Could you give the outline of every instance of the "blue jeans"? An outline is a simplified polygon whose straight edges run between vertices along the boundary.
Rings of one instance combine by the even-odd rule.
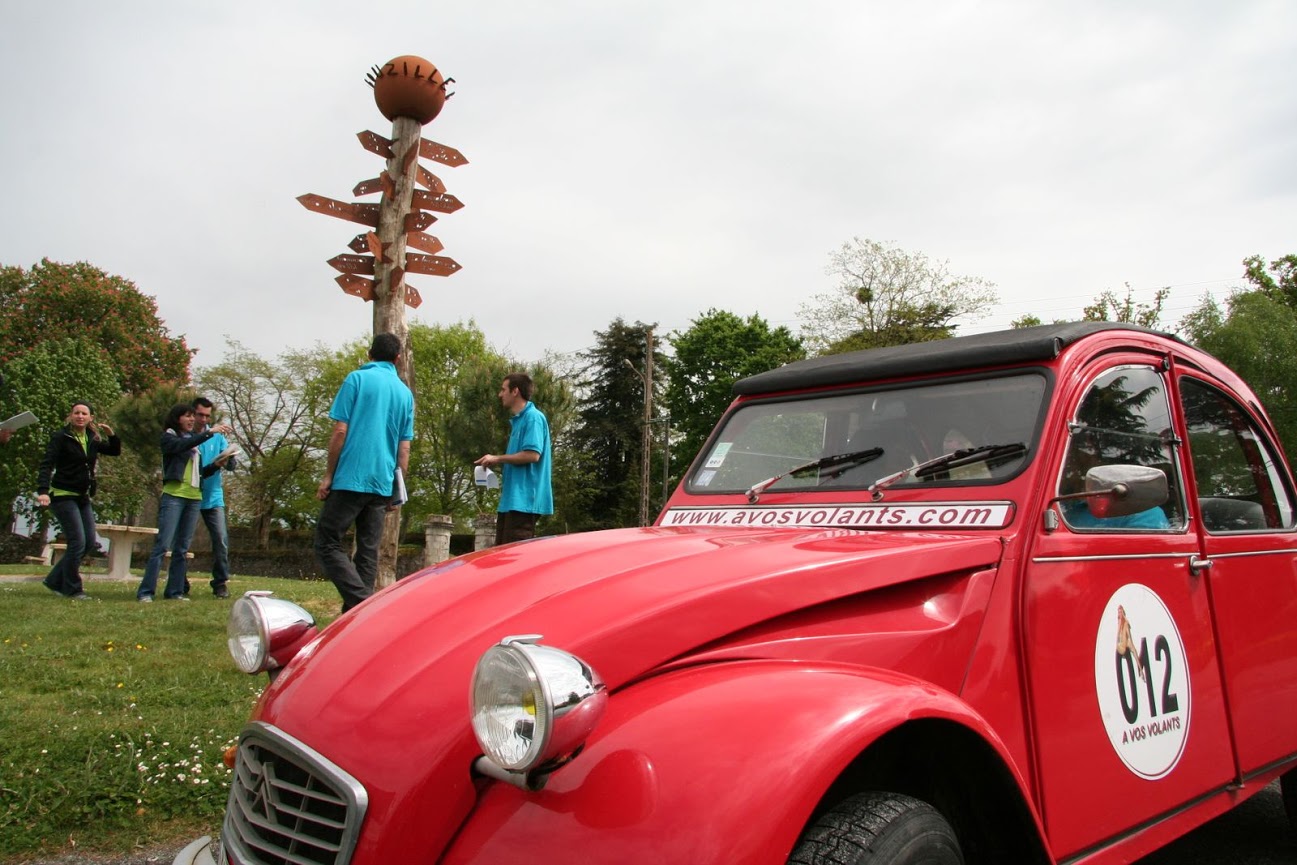
[[[200,512],[201,500],[183,498],[164,493],[161,498],[158,519],[158,534],[146,566],[143,578],[137,590],[137,598],[153,597],[162,562],[168,550],[172,553],[164,595],[166,599],[184,597],[187,567],[187,555]]]
[[[224,587],[229,578],[228,551],[228,533],[224,507],[201,509],[201,516],[210,536],[213,556],[211,587],[214,591]]]
[[[49,509],[58,521],[67,546],[64,554],[43,581],[47,587],[67,596],[77,595],[84,590],[79,568],[87,548],[97,541],[93,511],[88,497],[59,496],[51,499]]]
[[[386,510],[391,496],[334,489],[326,498],[317,524],[314,545],[316,555],[325,574],[336,586],[342,598],[342,611],[346,612],[372,595],[377,573],[378,549],[381,540]],[[354,522],[356,552],[353,560],[343,549],[344,536]]]

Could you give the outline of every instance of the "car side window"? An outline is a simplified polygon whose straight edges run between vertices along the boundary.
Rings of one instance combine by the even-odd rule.
[[[1181,397],[1184,408],[1191,456],[1204,527],[1211,534],[1293,528],[1295,511],[1293,495],[1276,458],[1273,446],[1255,426],[1246,412],[1227,395],[1204,382],[1186,377],[1181,380]]]
[[[1101,518],[1092,514],[1084,498],[1062,502],[1061,513],[1070,530],[1112,532],[1179,530],[1185,526],[1183,485],[1173,443],[1175,439],[1164,376],[1150,367],[1126,366],[1106,371],[1091,384],[1079,404],[1071,424],[1068,448],[1060,477],[1058,494],[1069,495],[1085,491],[1085,473],[1096,466],[1133,465],[1156,468],[1166,474],[1169,498],[1161,505],[1135,514]]]

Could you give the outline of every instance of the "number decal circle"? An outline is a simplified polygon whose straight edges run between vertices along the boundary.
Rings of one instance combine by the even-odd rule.
[[[1101,717],[1109,739],[1118,756],[1132,773],[1149,780],[1161,779],[1172,771],[1182,756],[1189,732],[1191,691],[1184,645],[1174,620],[1159,595],[1144,585],[1132,583],[1120,587],[1110,598],[1098,624],[1095,646],[1095,685]]]

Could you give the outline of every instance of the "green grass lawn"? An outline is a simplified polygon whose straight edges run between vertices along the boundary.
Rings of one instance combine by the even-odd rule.
[[[137,603],[134,582],[86,581],[92,601],[72,602],[49,591],[38,581],[13,581],[4,575],[45,574],[45,568],[0,565],[0,863],[19,862],[38,854],[81,852],[110,853],[213,833],[218,829],[228,790],[228,772],[221,761],[224,750],[234,743],[267,679],[265,675],[249,676],[236,671],[226,649],[226,620],[232,600],[214,599],[202,574],[193,574],[192,602]],[[341,602],[329,582],[234,577],[229,585],[234,598],[251,589],[267,589],[308,609],[321,627],[338,615]]]

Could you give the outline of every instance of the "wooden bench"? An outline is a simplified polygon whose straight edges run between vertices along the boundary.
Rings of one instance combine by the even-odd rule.
[[[40,564],[49,567],[52,563],[52,551],[51,546],[48,542],[43,545],[39,556],[28,556],[24,558],[24,562],[32,564]]]

